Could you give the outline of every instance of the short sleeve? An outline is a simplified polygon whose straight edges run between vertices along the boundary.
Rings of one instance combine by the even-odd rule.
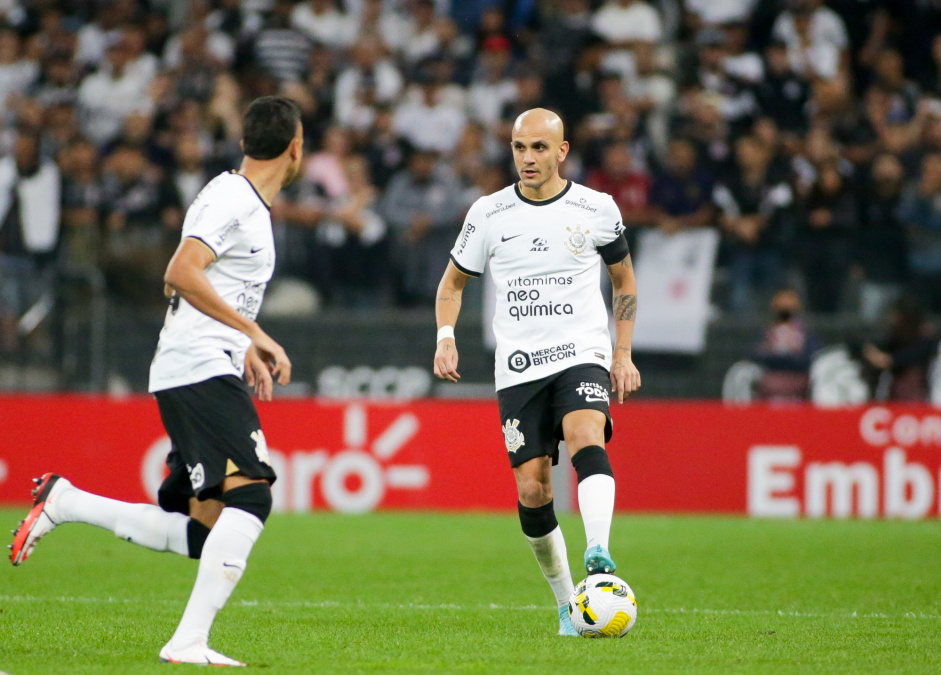
[[[195,239],[201,242],[211,249],[217,259],[230,250],[237,240],[238,229],[240,224],[236,216],[236,210],[231,202],[238,202],[237,198],[227,202],[217,198],[195,203],[187,213],[182,230],[182,237]],[[219,197],[219,192],[214,190],[214,196]]]
[[[624,228],[620,211],[613,199],[609,196],[603,209],[599,215],[599,229],[595,240],[597,250],[606,265],[615,264],[625,259],[629,253],[629,248],[624,232]]]
[[[470,209],[450,255],[451,260],[458,269],[464,274],[475,277],[481,276],[487,261],[487,254],[483,212],[479,199]]]

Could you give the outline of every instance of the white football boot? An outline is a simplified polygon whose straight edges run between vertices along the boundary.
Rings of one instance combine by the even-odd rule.
[[[56,505],[58,498],[63,492],[72,488],[71,482],[55,473],[46,473],[40,478],[33,479],[37,486],[32,491],[34,498],[34,505],[14,533],[14,541],[8,547],[11,551],[11,561],[14,566],[22,564],[32,553],[35,545],[41,538],[53,530],[61,521]]]
[[[181,649],[175,648],[171,640],[161,650],[159,654],[159,662],[163,663],[242,667],[245,663],[230,658],[210,648],[204,640],[199,640],[194,644]]]

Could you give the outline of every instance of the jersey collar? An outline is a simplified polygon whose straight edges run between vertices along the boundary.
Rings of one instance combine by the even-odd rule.
[[[255,186],[248,177],[242,174],[235,170],[233,170],[229,173],[240,176],[246,180],[246,181],[269,212],[271,211],[271,206],[258,191]]]
[[[518,181],[514,185],[514,189],[517,196],[524,203],[535,206],[545,206],[553,203],[562,198],[570,189],[572,185],[572,180],[566,180],[566,185],[561,191],[551,198],[544,200],[532,200],[524,196],[521,192]]]

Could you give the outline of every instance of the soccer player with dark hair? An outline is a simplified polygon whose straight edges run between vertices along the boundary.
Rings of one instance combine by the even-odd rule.
[[[239,666],[246,665],[208,648],[208,636],[216,614],[225,604],[245,570],[249,555],[273,506],[270,485],[276,480],[249,386],[263,402],[272,398],[273,382],[289,384],[292,366],[283,349],[254,322],[276,262],[269,203],[299,173],[304,143],[299,110],[294,101],[281,97],[263,97],[252,102],[244,117],[242,146],[245,156],[239,171],[219,175],[205,186],[186,213],[181,242],[166,270],[164,291],[170,304],[151,367],[149,389],[154,395],[173,447],[167,459],[169,474],[157,493],[159,506],[121,502],[82,491],[57,474],[48,473],[36,480],[35,504],[15,534],[10,561],[18,566],[31,554],[37,541],[62,523],[81,522],[111,530],[120,538],[157,551],[170,551],[201,560],[194,587],[177,630],[159,653],[160,662]]]
[[[616,484],[604,445],[612,435],[608,395],[616,392],[619,402],[641,385],[640,375],[631,358],[631,344],[637,304],[635,277],[618,207],[610,196],[561,178],[558,170],[569,150],[559,115],[544,109],[532,109],[517,117],[512,132],[512,149],[520,182],[476,201],[470,209],[438,289],[436,308],[438,331],[434,370],[437,377],[458,382],[458,356],[453,329],[459,315],[463,290],[468,278],[479,276],[487,264],[496,287],[496,312],[492,323],[497,342],[495,376],[504,442],[517,481],[521,527],[559,604],[559,635],[577,635],[565,609],[573,588],[564,539],[553,509],[551,466],[558,462],[558,441],[564,440],[578,479],[578,501],[588,542],[584,558],[587,574],[613,573],[617,568],[608,550]],[[616,338],[613,351],[608,330],[608,315],[600,289],[599,268],[603,260],[613,283]]]

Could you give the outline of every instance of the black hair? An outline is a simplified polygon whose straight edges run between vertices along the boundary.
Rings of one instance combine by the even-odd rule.
[[[245,156],[259,160],[269,160],[280,156],[288,147],[296,134],[301,115],[300,107],[291,99],[281,96],[266,96],[255,99],[249,107],[243,119],[243,143]]]

